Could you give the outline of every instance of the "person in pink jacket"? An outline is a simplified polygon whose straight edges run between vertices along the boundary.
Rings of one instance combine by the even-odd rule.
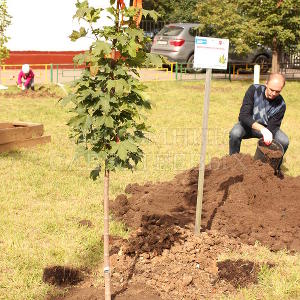
[[[23,90],[31,88],[33,91],[34,89],[34,74],[29,65],[28,64],[24,64],[22,67],[22,69],[19,74],[18,77],[18,87],[23,89],[21,90]]]

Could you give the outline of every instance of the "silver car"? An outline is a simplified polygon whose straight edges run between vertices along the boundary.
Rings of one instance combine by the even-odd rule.
[[[173,23],[164,26],[160,32],[154,37],[151,49],[151,53],[159,54],[164,56],[171,62],[175,62],[187,64],[187,69],[191,71],[193,70],[195,40],[195,35],[202,36],[211,36],[210,32],[200,32],[196,28],[200,25],[196,23]],[[237,64],[256,63],[262,65],[262,71],[267,71],[271,63],[272,53],[270,49],[262,47],[259,47],[246,56],[234,54],[230,49],[229,58],[229,62],[232,64]]]

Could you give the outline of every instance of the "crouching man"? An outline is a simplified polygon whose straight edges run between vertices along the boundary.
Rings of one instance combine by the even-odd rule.
[[[262,138],[267,145],[271,144],[273,139],[280,143],[283,147],[285,153],[287,151],[289,144],[289,140],[287,136],[280,128],[286,109],[286,105],[284,99],[280,94],[285,84],[285,79],[283,75],[276,73],[274,73],[269,75],[265,85],[255,84],[250,86],[245,95],[242,104],[239,115],[239,122],[231,129],[229,136],[229,155],[239,153],[242,139],[255,138]]]

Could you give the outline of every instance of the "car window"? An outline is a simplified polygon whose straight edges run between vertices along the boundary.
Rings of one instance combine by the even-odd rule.
[[[165,26],[159,33],[159,35],[168,36],[176,36],[180,34],[183,30],[184,29],[183,27],[175,26]]]

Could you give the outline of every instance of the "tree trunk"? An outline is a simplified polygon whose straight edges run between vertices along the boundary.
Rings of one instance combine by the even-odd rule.
[[[277,41],[276,37],[273,38],[272,56],[272,73],[278,73],[280,70],[280,52],[278,48]]]
[[[109,246],[109,170],[105,170],[104,179],[104,269],[105,291],[105,300],[111,300],[110,279],[110,267]]]

